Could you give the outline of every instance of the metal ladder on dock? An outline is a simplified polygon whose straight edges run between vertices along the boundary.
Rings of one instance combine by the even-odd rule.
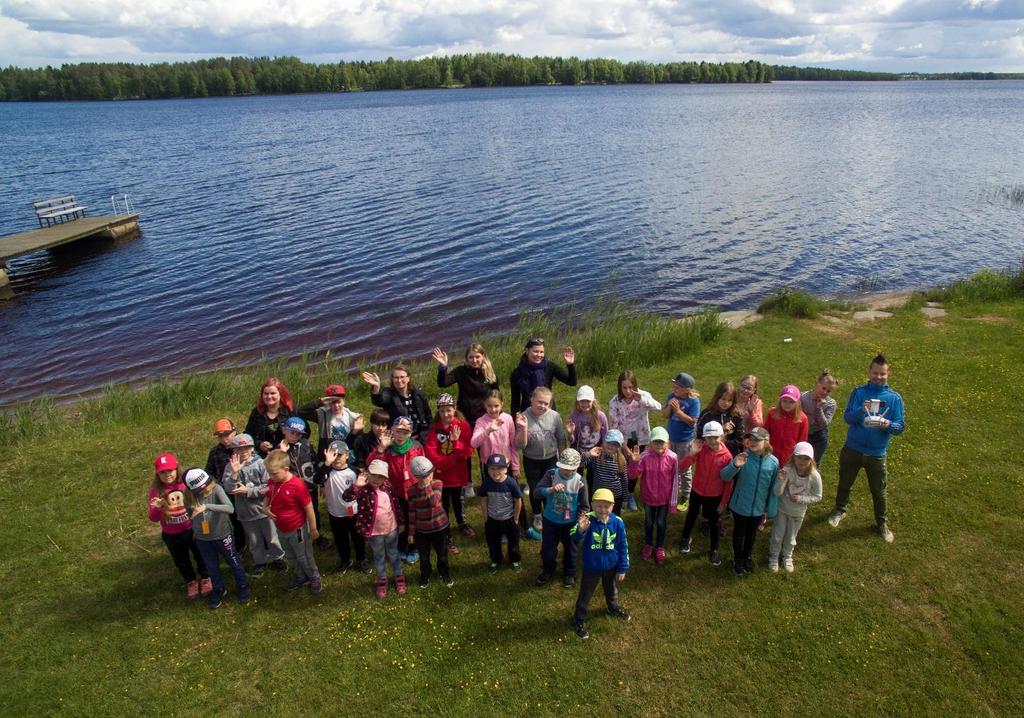
[[[128,194],[122,195],[112,195],[111,200],[114,216],[120,216],[134,214],[135,210],[133,202]]]

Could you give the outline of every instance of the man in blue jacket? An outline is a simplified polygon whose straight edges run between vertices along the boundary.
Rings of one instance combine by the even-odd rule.
[[[839,477],[835,508],[827,522],[836,528],[845,516],[852,486],[860,470],[864,468],[872,496],[876,523],[880,534],[887,543],[894,543],[894,536],[888,525],[886,487],[887,476],[886,459],[888,444],[892,436],[903,433],[905,426],[904,406],[902,397],[888,386],[889,363],[885,356],[878,354],[869,366],[869,383],[856,387],[851,393],[843,416],[849,427],[846,442],[839,456]]]

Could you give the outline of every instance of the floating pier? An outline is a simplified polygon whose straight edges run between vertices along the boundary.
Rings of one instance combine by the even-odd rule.
[[[53,248],[83,239],[99,236],[110,239],[117,239],[138,231],[138,212],[118,215],[87,216],[8,236],[0,239],[0,290],[9,286],[9,279],[6,272],[9,260],[30,253]]]

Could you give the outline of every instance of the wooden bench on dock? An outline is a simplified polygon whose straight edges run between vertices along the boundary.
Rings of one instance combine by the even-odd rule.
[[[76,220],[79,216],[84,217],[87,207],[78,205],[75,196],[69,195],[40,200],[32,203],[40,227],[49,226],[54,223]]]

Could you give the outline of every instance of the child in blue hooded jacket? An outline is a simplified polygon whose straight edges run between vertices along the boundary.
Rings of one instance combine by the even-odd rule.
[[[630,614],[618,604],[617,582],[623,581],[629,566],[628,544],[624,522],[612,512],[615,497],[606,487],[596,490],[591,500],[592,512],[582,514],[570,531],[573,543],[581,544],[582,562],[582,574],[578,599],[576,603],[573,623],[576,634],[582,639],[589,637],[586,625],[589,602],[597,585],[600,581],[604,591],[608,614],[626,621],[630,621]]]
[[[779,471],[779,463],[773,454],[768,431],[761,427],[756,427],[747,433],[744,443],[745,449],[719,472],[723,481],[735,481],[728,505],[734,517],[733,545],[734,553],[734,572],[738,577],[753,571],[753,545],[762,516],[773,518],[777,512],[777,497],[773,491]]]

